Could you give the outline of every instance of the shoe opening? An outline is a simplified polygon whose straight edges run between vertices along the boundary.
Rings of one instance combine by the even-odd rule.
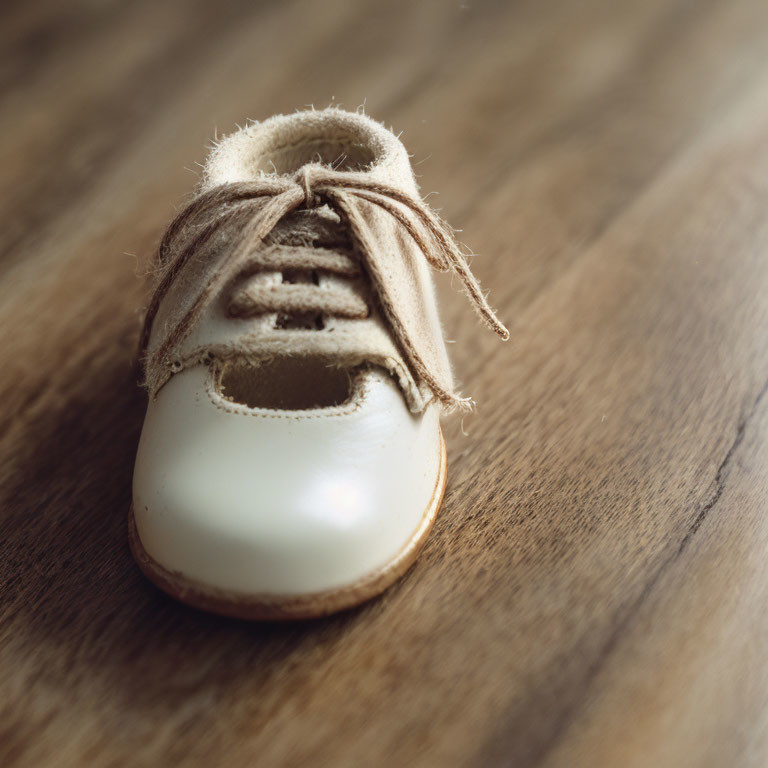
[[[253,408],[280,410],[305,410],[326,408],[342,405],[352,397],[354,377],[351,371],[328,363],[327,359],[310,356],[280,357],[256,365],[241,361],[233,361],[225,364],[218,376],[218,390],[226,400]]]
[[[364,143],[364,139],[353,132],[337,131],[333,132],[323,131],[323,126],[306,126],[305,133],[286,145],[280,137],[276,136],[263,147],[256,161],[258,171],[269,173],[288,174],[295,172],[307,163],[318,163],[331,166],[338,171],[361,171],[370,167],[376,160],[375,153],[368,144]]]

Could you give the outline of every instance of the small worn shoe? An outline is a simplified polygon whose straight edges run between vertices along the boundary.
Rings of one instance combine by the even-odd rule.
[[[454,390],[428,266],[457,274],[479,314],[504,339],[508,333],[489,307],[451,233],[420,198],[405,148],[393,134],[363,114],[331,109],[277,117],[245,127],[217,144],[206,162],[198,195],[178,215],[164,235],[155,266],[155,284],[140,343],[149,403],[136,460],[130,528],[131,548],[143,572],[158,586],[184,602],[219,613],[255,620],[321,616],[353,606],[383,591],[410,567],[433,525],[446,484],[446,455],[439,422],[440,411],[469,406]]]

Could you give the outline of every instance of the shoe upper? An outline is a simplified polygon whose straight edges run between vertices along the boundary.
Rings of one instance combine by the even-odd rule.
[[[165,568],[207,586],[237,593],[303,594],[348,585],[392,561],[423,524],[440,481],[442,447],[438,412],[467,403],[456,393],[440,326],[429,267],[455,271],[479,313],[501,336],[507,333],[491,311],[446,228],[420,200],[405,148],[390,132],[364,115],[332,109],[281,116],[245,127],[215,146],[206,164],[199,193],[169,227],[158,254],[156,285],[142,339],[145,378],[150,400],[134,473],[134,512],[138,534],[147,553]]]

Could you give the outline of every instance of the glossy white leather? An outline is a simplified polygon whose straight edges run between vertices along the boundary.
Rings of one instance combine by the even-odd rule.
[[[392,561],[414,534],[430,504],[440,471],[441,451],[438,408],[430,406],[418,417],[409,412],[398,388],[387,373],[376,368],[366,372],[357,397],[337,408],[308,411],[272,411],[246,408],[224,400],[213,388],[211,370],[201,365],[174,376],[149,405],[139,447],[134,477],[134,514],[139,537],[148,555],[162,566],[198,583],[244,595],[262,594],[295,595],[339,588],[353,583]]]

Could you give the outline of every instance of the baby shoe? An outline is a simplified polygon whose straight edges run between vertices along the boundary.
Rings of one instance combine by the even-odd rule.
[[[504,339],[509,334],[490,309],[450,231],[421,200],[405,148],[393,134],[365,115],[332,109],[276,117],[245,127],[216,144],[206,161],[198,194],[168,226],[154,265],[155,286],[146,314],[141,351],[149,402],[135,466],[130,530],[131,550],[144,573],[158,586],[189,605],[252,620],[316,617],[354,606],[381,592],[403,574],[417,556],[435,520],[446,483],[446,455],[439,422],[440,412],[470,405],[455,391],[428,267],[456,274],[481,317]]]

